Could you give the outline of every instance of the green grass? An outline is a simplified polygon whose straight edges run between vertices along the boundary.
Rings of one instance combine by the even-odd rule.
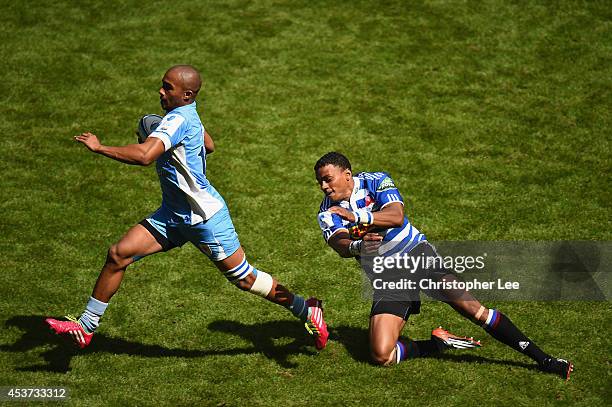
[[[479,2],[413,1],[180,1],[172,2],[2,2],[0,108],[1,233],[0,248],[0,385],[70,387],[72,405],[460,405],[605,405],[610,398],[610,302],[494,302],[548,352],[573,359],[578,368],[570,383],[534,370],[528,360],[491,339],[443,304],[427,302],[421,315],[410,320],[404,334],[421,339],[437,324],[484,338],[485,347],[469,354],[411,361],[386,370],[367,364],[367,302],[362,299],[358,265],[337,257],[322,241],[315,217],[321,197],[311,170],[318,156],[335,149],[349,155],[356,170],[387,170],[405,196],[409,218],[433,240],[612,240],[611,192],[612,12],[607,2],[489,1]],[[160,111],[156,92],[165,69],[176,63],[191,63],[201,70],[205,83],[197,107],[218,148],[209,158],[209,178],[225,198],[251,263],[269,272],[297,292],[323,297],[333,336],[328,348],[318,355],[287,311],[235,290],[192,246],[145,259],[131,268],[107,313],[91,348],[77,353],[51,339],[41,327],[42,316],[82,311],[109,245],[160,204],[159,188],[154,169],[126,166],[89,153],[70,139],[81,131],[93,131],[107,144],[131,144],[139,116]]]

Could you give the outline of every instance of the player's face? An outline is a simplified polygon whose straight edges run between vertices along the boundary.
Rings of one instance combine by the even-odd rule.
[[[163,109],[168,112],[177,107],[184,105],[184,99],[185,93],[181,85],[180,79],[174,71],[167,71],[162,80],[162,85],[159,91],[160,99],[160,103]]]
[[[340,201],[349,199],[353,189],[352,174],[350,170],[341,168],[334,165],[330,164],[318,169],[316,175],[317,180],[323,193],[333,201]]]

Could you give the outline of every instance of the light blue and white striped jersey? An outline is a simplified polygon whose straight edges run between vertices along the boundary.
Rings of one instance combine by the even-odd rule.
[[[390,203],[398,202],[404,204],[403,200],[391,177],[386,172],[362,172],[353,177],[354,187],[349,201],[333,202],[329,197],[325,198],[321,204],[318,216],[319,223],[324,238],[327,242],[331,236],[341,230],[347,231],[352,224],[327,210],[334,206],[339,206],[352,211],[363,209],[373,212],[380,210]],[[388,256],[410,250],[420,242],[426,240],[425,235],[411,225],[406,215],[402,227],[373,230],[383,236],[383,240],[379,250],[378,254]]]
[[[223,199],[206,178],[206,153],[204,145],[204,129],[196,109],[196,102],[176,108],[167,113],[154,132],[149,137],[157,137],[164,143],[165,151],[157,160],[156,167],[162,190],[162,207],[174,215],[170,221],[181,224],[196,224],[210,218],[226,204]]]

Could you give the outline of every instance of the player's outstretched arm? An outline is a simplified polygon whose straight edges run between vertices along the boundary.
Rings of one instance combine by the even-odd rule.
[[[100,143],[96,135],[88,132],[74,137],[75,140],[85,145],[89,150],[93,152],[127,164],[147,166],[157,159],[165,150],[163,142],[158,138],[150,137],[146,139],[144,143],[140,144],[132,144],[124,146],[105,146]]]

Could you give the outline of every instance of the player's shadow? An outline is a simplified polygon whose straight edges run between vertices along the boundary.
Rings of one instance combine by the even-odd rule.
[[[274,321],[250,325],[235,321],[223,320],[213,322],[208,325],[209,330],[238,336],[252,344],[252,346],[217,350],[201,350],[170,348],[158,345],[152,345],[111,337],[101,333],[96,334],[91,344],[83,350],[76,349],[72,344],[51,333],[44,321],[44,316],[15,316],[5,322],[6,327],[15,327],[24,332],[12,345],[0,344],[0,351],[20,353],[42,348],[41,356],[45,363],[18,367],[17,371],[44,371],[64,373],[69,371],[72,358],[76,356],[97,353],[123,354],[132,356],[162,358],[166,357],[189,358],[202,358],[210,356],[248,354],[261,353],[284,368],[293,368],[298,365],[290,360],[290,356],[299,354],[316,355],[311,339],[306,335],[302,325],[293,321]],[[368,337],[367,329],[348,326],[339,326],[330,330],[330,339],[341,343],[356,361],[370,363]],[[454,353],[451,351],[435,357],[458,363],[478,363],[499,364],[532,369],[536,368],[534,364],[486,358],[469,352]]]
[[[6,327],[15,327],[23,331],[22,336],[12,344],[0,344],[0,351],[19,353],[26,352],[39,348],[44,348],[40,355],[45,363],[15,368],[19,371],[44,371],[64,373],[69,371],[72,358],[76,356],[97,353],[123,354],[132,356],[162,358],[167,357],[190,358],[201,358],[212,356],[262,353],[284,368],[290,368],[298,366],[289,360],[290,356],[298,354],[315,354],[314,348],[301,324],[291,321],[274,321],[258,324],[249,325],[234,321],[216,321],[208,325],[209,330],[236,335],[252,343],[252,346],[217,350],[199,350],[170,348],[162,346],[145,344],[108,336],[103,333],[96,333],[92,342],[87,348],[80,350],[67,341],[51,333],[42,316],[28,316],[14,316],[5,322]]]
[[[336,340],[342,344],[356,361],[371,363],[369,345],[369,334],[367,329],[348,326],[339,326],[334,328],[330,329],[330,339]],[[514,366],[532,370],[538,367],[533,363],[527,363],[508,360],[492,359],[474,354],[479,350],[465,351],[460,351],[450,350],[441,354],[433,355],[427,357],[435,358],[457,363],[498,364],[508,366]],[[430,338],[411,338],[417,340]]]

